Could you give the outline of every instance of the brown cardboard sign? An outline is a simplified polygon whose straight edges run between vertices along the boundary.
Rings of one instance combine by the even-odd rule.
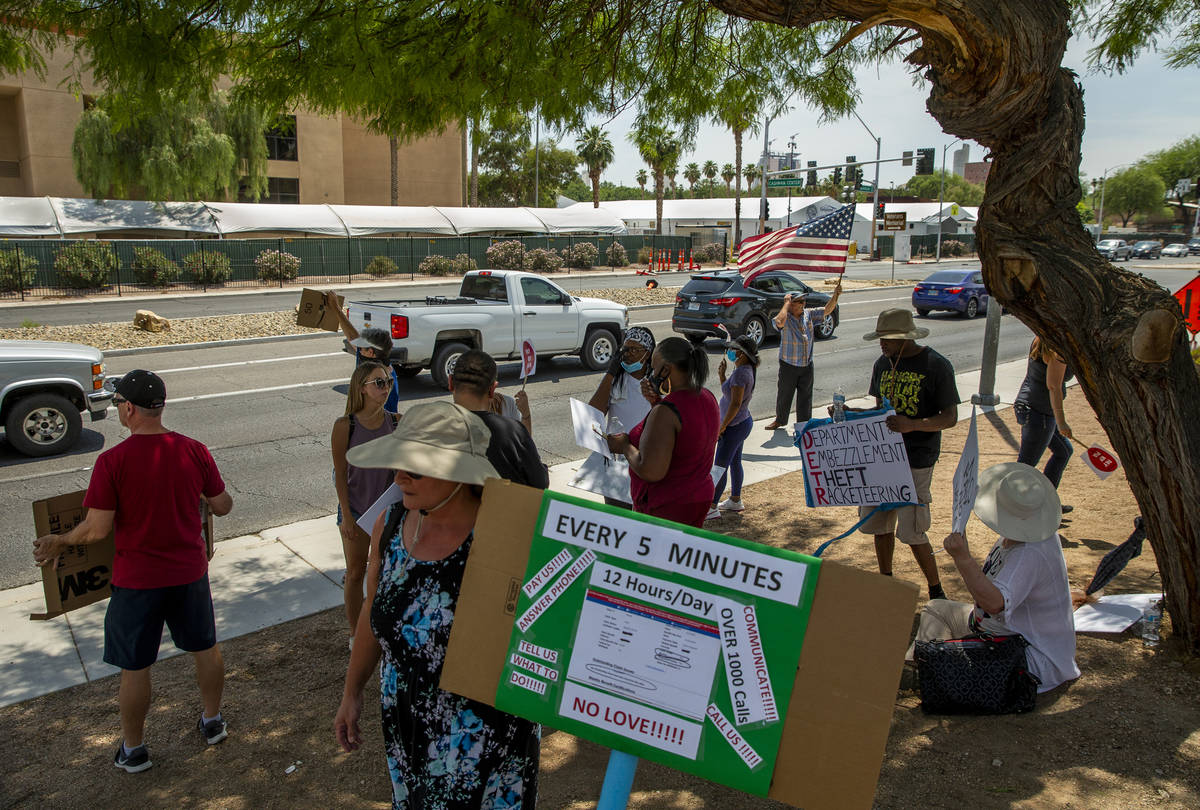
[[[47,620],[107,598],[111,595],[111,578],[114,553],[114,539],[111,533],[106,538],[96,543],[68,546],[61,556],[57,567],[48,565],[42,568],[42,574],[47,610],[44,614],[31,614],[31,620]],[[67,532],[83,521],[87,510],[82,506],[86,490],[33,502],[36,537]]]
[[[337,314],[326,307],[324,292],[310,288],[303,288],[297,315],[297,324],[301,326],[316,328],[332,332],[337,332],[339,328]],[[344,305],[344,296],[337,296],[339,309]]]
[[[809,810],[871,807],[884,751],[918,594],[914,585],[823,560],[770,784],[769,797]],[[513,584],[523,582],[542,503],[542,491],[494,479],[486,485],[443,668],[441,688],[494,706],[514,624]]]

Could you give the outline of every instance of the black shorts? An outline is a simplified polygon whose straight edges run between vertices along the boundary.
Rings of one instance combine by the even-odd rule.
[[[176,647],[187,652],[199,652],[212,648],[216,643],[215,620],[207,575],[189,584],[149,589],[133,589],[114,586],[105,617],[105,638],[103,659],[106,663],[127,670],[145,669],[156,661],[165,621]]]

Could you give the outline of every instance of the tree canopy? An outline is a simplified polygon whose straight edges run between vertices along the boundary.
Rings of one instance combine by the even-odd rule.
[[[1104,186],[1103,201],[1104,208],[1119,215],[1122,220],[1122,226],[1127,226],[1133,216],[1140,213],[1147,214],[1155,213],[1163,209],[1165,188],[1164,183],[1156,173],[1146,167],[1134,166],[1114,174],[1106,179]]]
[[[967,206],[978,206],[982,202],[984,194],[984,186],[970,183],[960,176],[951,172],[945,172],[939,169],[930,175],[915,175],[906,182],[903,187],[896,188],[898,192],[931,200],[937,200],[940,194],[945,201],[952,202]],[[942,187],[942,179],[944,175],[945,179],[944,191]]]

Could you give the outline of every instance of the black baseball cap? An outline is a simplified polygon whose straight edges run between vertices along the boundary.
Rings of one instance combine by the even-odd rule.
[[[161,378],[153,372],[136,368],[122,376],[115,386],[115,393],[137,406],[152,409],[162,408],[165,404],[165,386]]]

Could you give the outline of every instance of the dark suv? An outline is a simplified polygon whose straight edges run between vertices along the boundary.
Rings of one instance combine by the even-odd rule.
[[[1138,242],[1133,245],[1133,256],[1136,258],[1148,258],[1161,259],[1162,246],[1161,242],[1154,240],[1144,240]]]
[[[792,275],[781,271],[769,271],[753,274],[746,280],[735,270],[693,274],[676,297],[671,328],[695,342],[710,337],[723,337],[722,325],[734,336],[749,335],[760,346],[767,336],[779,334],[772,321],[782,306],[785,294],[806,295],[809,307],[824,306],[832,296],[814,290]],[[834,313],[816,326],[816,337],[831,338],[838,324],[839,312],[835,307]]]

